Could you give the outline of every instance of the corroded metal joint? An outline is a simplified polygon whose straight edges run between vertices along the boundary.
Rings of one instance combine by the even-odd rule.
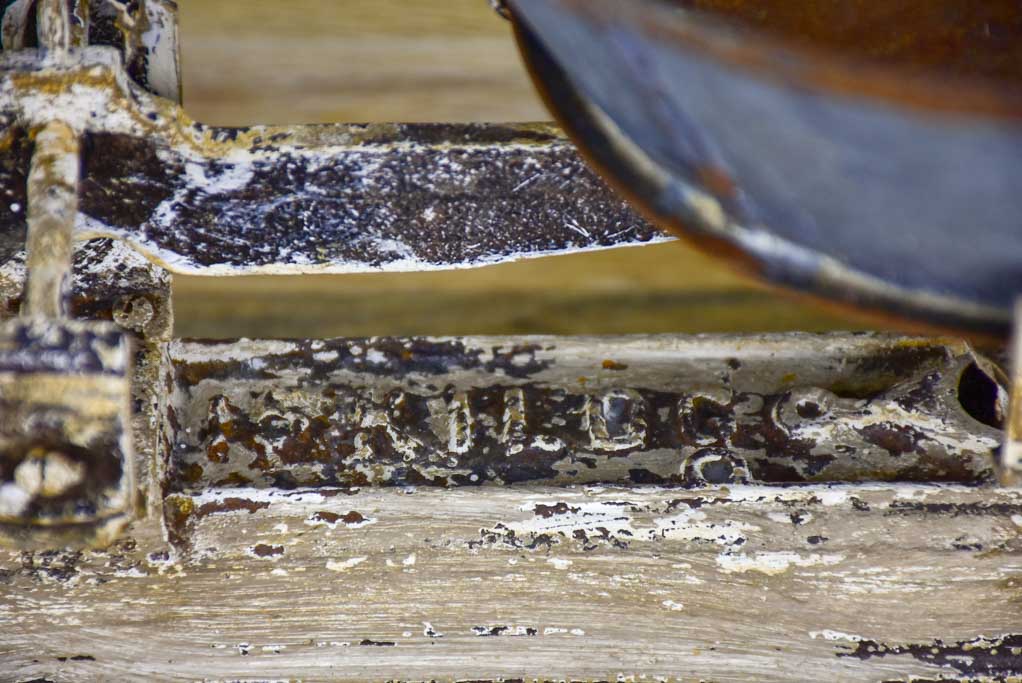
[[[9,321],[0,326],[0,542],[25,547],[52,547],[56,545],[108,544],[133,516],[135,503],[135,468],[131,435],[131,353],[128,337],[113,324],[84,321],[60,321],[38,318]]]

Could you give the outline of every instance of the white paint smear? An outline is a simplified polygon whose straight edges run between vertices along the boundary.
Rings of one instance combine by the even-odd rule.
[[[328,560],[325,567],[329,570],[337,572],[344,572],[362,563],[368,559],[363,556],[341,561]]]
[[[721,553],[717,558],[717,563],[720,569],[726,573],[742,573],[750,571],[756,571],[769,575],[776,575],[786,572],[792,567],[804,567],[836,564],[842,560],[843,556],[835,554],[822,555],[814,553],[804,556],[794,552],[761,552],[754,555]]]

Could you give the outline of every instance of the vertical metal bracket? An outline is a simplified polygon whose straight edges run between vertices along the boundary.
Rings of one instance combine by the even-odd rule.
[[[1022,298],[1016,304],[1013,327],[1013,335],[1011,345],[1011,374],[1009,408],[1005,428],[1005,435],[1000,462],[1000,483],[1005,486],[1022,487]]]
[[[71,279],[73,231],[77,213],[80,166],[80,134],[64,121],[52,120],[36,131],[27,187],[28,217],[25,284],[20,318],[0,325],[0,542],[21,547],[110,543],[130,519],[137,502],[131,434],[132,356],[128,336],[112,323],[66,320]],[[41,0],[37,4],[37,38],[48,60],[58,63],[67,58],[73,35],[69,9],[64,0]]]

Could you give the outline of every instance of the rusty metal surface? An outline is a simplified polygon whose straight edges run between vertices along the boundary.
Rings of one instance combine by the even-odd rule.
[[[75,244],[67,304],[70,317],[117,322],[124,330],[151,341],[170,340],[173,321],[171,307],[170,276],[166,271],[155,266],[122,242],[109,239],[95,239]],[[16,315],[21,308],[26,271],[24,251],[19,251],[0,266],[0,317]]]
[[[9,218],[21,227],[22,244],[9,234],[0,273],[0,294],[5,312],[21,311],[22,318],[2,324],[2,409],[0,413],[3,512],[1,534],[3,542],[32,547],[110,543],[141,508],[163,489],[153,485],[158,444],[158,378],[163,364],[159,340],[169,337],[172,321],[169,298],[169,277],[112,240],[95,240],[74,255],[71,243],[80,200],[82,113],[74,84],[65,83],[67,99],[61,105],[34,102],[38,115],[27,130],[5,125],[1,147],[12,152],[5,160],[1,174]],[[2,58],[20,55],[57,70],[67,67],[95,30],[103,31],[105,16],[128,61],[139,60],[143,68],[167,68],[155,51],[173,34],[161,23],[162,38],[152,37],[145,3],[107,3],[93,8],[86,2],[45,1],[5,6]],[[68,313],[89,319],[82,321],[60,320]],[[123,71],[115,77],[127,84],[128,77]]]
[[[115,235],[86,242],[74,255],[69,292],[49,287],[83,321],[15,320],[0,325],[0,539],[34,549],[0,552],[0,678],[58,680],[403,678],[773,679],[1005,678],[1019,674],[1017,609],[1022,508],[1017,491],[990,489],[1007,394],[994,367],[960,341],[863,335],[722,337],[518,338],[172,341],[168,274],[125,246],[130,241],[155,261],[203,272],[449,267],[560,249],[657,240],[643,225],[621,233],[633,216],[585,172],[562,139],[545,126],[478,127],[357,126],[231,131],[201,128],[132,83],[114,51],[90,48],[53,62],[28,53],[1,56],[0,93],[0,186],[10,211],[0,215],[0,312],[17,312],[25,284],[52,267],[66,281],[67,249],[25,256],[24,214],[32,140],[55,110],[65,113],[84,150],[78,237]],[[118,6],[118,30],[127,30],[151,2]],[[73,23],[66,33],[79,46],[88,30]],[[43,42],[60,47],[59,26]]]
[[[402,339],[388,338],[304,341],[173,342],[169,351],[175,378],[169,412],[173,488],[184,490],[217,486],[295,487],[299,486],[424,485],[620,482],[699,486],[708,484],[885,481],[933,481],[991,484],[1006,391],[985,375],[969,347],[957,342],[864,335],[782,335],[756,337],[526,338]]]
[[[0,506],[0,535],[4,542],[40,547],[85,542],[108,543],[127,522],[134,505],[134,457],[130,436],[131,359],[127,336],[111,323],[37,320],[12,320],[0,325]]]
[[[589,171],[567,140],[546,124],[440,125],[373,124],[219,129],[192,123],[180,109],[141,90],[125,76],[117,52],[93,47],[75,53],[69,61],[53,65],[32,52],[0,54],[0,120],[5,121],[3,181],[11,204],[21,204],[15,186],[23,175],[28,132],[59,110],[78,116],[70,122],[83,136],[81,194],[76,236],[113,236],[127,241],[170,270],[201,274],[349,272],[467,267],[544,254],[650,243],[670,239],[642,220]],[[0,257],[10,257],[24,241],[22,214],[14,210],[0,214]]]
[[[162,454],[166,452],[162,442],[160,426],[165,414],[165,344],[171,337],[173,323],[169,274],[151,263],[122,242],[108,239],[97,239],[79,243],[74,252],[71,282],[66,304],[69,317],[85,320],[97,320],[114,324],[134,340],[131,382],[131,428],[140,511],[147,507],[158,510],[162,505],[164,471]],[[16,315],[20,308],[25,280],[24,251],[0,266],[0,318]]]

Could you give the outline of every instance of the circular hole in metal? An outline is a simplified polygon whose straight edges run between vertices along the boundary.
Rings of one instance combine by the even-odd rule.
[[[958,400],[963,409],[972,417],[978,421],[989,426],[1000,429],[1003,425],[1003,415],[999,399],[999,388],[996,382],[974,362],[970,364],[965,368],[960,376],[958,387]]]
[[[711,484],[722,484],[734,482],[735,470],[734,466],[729,458],[717,456],[709,456],[701,459],[695,464],[695,470],[699,477],[704,481]]]

